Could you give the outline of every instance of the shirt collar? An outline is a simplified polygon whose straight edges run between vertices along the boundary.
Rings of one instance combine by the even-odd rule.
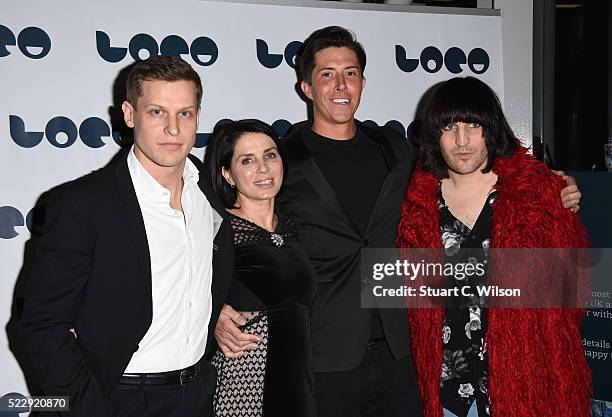
[[[131,175],[137,197],[139,201],[147,201],[153,203],[170,203],[170,192],[155,180],[142,165],[135,155],[134,150],[134,146],[132,146],[127,158],[128,169]],[[199,172],[196,166],[187,157],[182,177],[184,182],[184,188],[196,184],[199,180]]]
[[[183,179],[186,184],[197,184],[199,180],[199,170],[191,160],[187,157],[183,173]]]

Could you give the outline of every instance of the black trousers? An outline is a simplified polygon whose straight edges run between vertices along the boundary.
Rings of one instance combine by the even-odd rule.
[[[177,385],[127,385],[117,384],[110,396],[119,409],[117,417],[213,417],[212,404],[216,381],[216,371],[211,364],[203,360],[200,374],[193,380],[183,386]]]
[[[412,357],[408,357],[397,361],[393,357],[384,339],[372,343],[368,349],[362,362],[357,368],[349,371],[316,373],[316,386],[318,417],[423,417],[421,398],[419,394]]]

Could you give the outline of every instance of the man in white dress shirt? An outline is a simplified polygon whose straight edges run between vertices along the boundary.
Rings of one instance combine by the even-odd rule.
[[[22,332],[46,395],[67,395],[71,404],[66,416],[210,416],[215,380],[214,370],[205,358],[210,354],[212,333],[228,288],[232,270],[233,252],[226,214],[198,160],[187,156],[194,145],[199,118],[202,87],[198,74],[181,58],[156,56],[134,64],[127,83],[127,99],[122,106],[125,123],[134,130],[134,146],[114,164],[59,187],[51,192],[46,210],[45,225],[31,273],[21,323]]]

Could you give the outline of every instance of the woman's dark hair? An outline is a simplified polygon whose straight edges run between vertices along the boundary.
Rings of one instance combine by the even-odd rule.
[[[477,123],[482,126],[487,152],[487,163],[482,173],[490,172],[497,158],[508,158],[519,148],[519,142],[512,131],[504,115],[499,99],[495,93],[487,84],[473,77],[456,77],[434,86],[426,99],[422,116],[422,121],[419,156],[423,169],[430,172],[438,178],[448,178],[448,167],[441,153],[440,142],[443,127],[451,123],[461,122],[466,123]]]
[[[315,56],[317,52],[330,47],[346,47],[354,51],[358,59],[362,76],[364,72],[366,64],[366,55],[362,46],[356,39],[355,35],[347,29],[337,26],[330,26],[318,30],[312,33],[305,41],[296,58],[299,81],[305,81],[310,85],[312,81],[312,72],[315,67]]]
[[[232,188],[222,175],[222,168],[230,169],[236,142],[244,135],[250,133],[262,133],[268,136],[276,143],[278,143],[278,136],[271,126],[259,120],[253,119],[243,119],[245,120],[231,121],[217,124],[214,129],[207,145],[205,153],[204,162],[211,175],[213,188],[220,198],[226,208],[234,208],[237,196],[237,192],[236,188]]]

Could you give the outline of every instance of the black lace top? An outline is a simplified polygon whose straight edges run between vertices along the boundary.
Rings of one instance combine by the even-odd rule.
[[[236,360],[224,360],[218,356],[215,361],[218,370],[217,391],[215,399],[215,416],[313,417],[315,413],[314,380],[310,326],[310,314],[315,291],[315,271],[297,238],[297,231],[294,222],[278,213],[277,229],[272,233],[243,218],[230,214],[235,246],[234,278],[229,303],[238,311],[257,312],[243,331],[250,332],[258,329],[263,333],[257,333],[267,342],[266,353],[258,354],[256,350]],[[261,379],[257,373],[265,373]]]
[[[235,247],[240,247],[249,244],[260,242],[267,242],[271,241],[277,246],[281,246],[282,241],[297,241],[297,232],[295,223],[291,219],[281,217],[277,212],[278,222],[275,232],[272,233],[250,221],[230,213],[231,223]],[[281,238],[280,242],[277,237]]]

